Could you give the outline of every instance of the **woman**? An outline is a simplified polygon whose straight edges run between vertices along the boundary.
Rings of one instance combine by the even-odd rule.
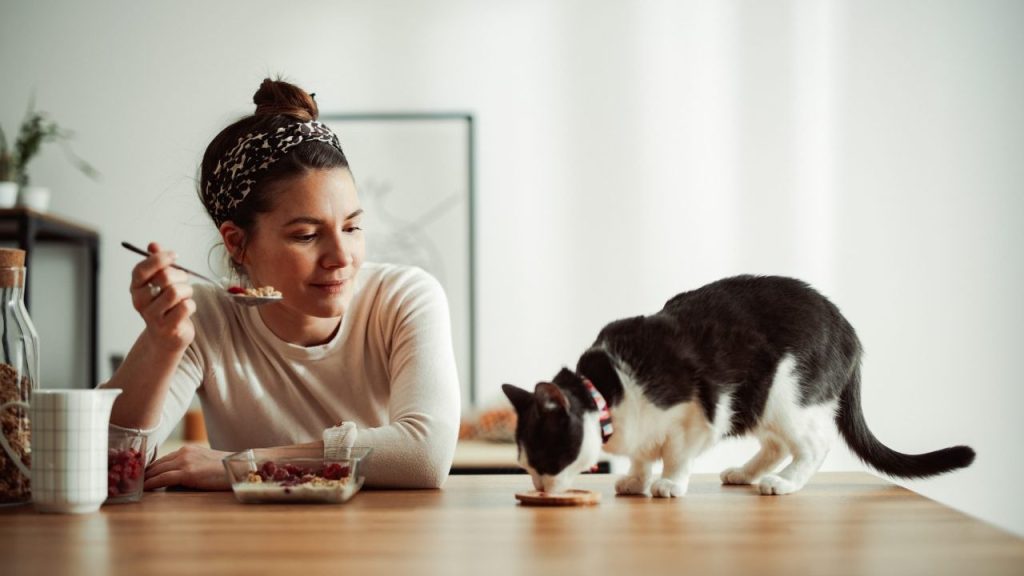
[[[438,282],[420,269],[363,262],[365,250],[360,203],[353,178],[337,137],[317,120],[318,108],[310,95],[292,84],[265,79],[255,96],[256,112],[225,128],[208,146],[201,167],[200,198],[218,229],[233,266],[252,286],[271,286],[282,292],[283,301],[251,308],[235,304],[226,291],[207,285],[190,286],[186,274],[172,267],[176,254],[150,243],[150,255],[133,269],[131,285],[132,302],[147,324],[117,372],[105,386],[122,389],[110,419],[114,426],[143,430],[152,450],[165,439],[185,412],[194,394],[199,395],[212,449],[188,446],[154,461],[147,467],[145,489],[176,485],[213,490],[230,488],[220,459],[231,452],[250,448],[298,445],[321,448],[328,454],[340,447],[355,445],[374,449],[362,468],[369,485],[400,487],[441,487],[451,465],[458,430],[459,392],[446,298]]]

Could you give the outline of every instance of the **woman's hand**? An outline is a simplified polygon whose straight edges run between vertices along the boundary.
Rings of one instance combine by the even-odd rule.
[[[150,490],[170,486],[181,486],[203,490],[227,490],[231,488],[222,460],[229,452],[217,451],[199,446],[186,445],[176,451],[159,458],[146,468],[144,490]]]
[[[146,324],[145,336],[160,348],[174,352],[181,352],[191,344],[195,337],[195,329],[190,318],[195,311],[195,302],[191,299],[193,292],[186,272],[170,267],[176,258],[174,252],[161,250],[158,244],[150,243],[147,248],[151,255],[135,266],[132,273],[131,292],[133,305],[143,318]]]

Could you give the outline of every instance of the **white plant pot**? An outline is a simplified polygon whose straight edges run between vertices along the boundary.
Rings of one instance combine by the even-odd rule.
[[[14,182],[5,181],[0,183],[0,208],[11,208],[16,205],[18,197],[18,184]]]
[[[49,206],[51,194],[49,188],[38,186],[25,186],[20,191],[19,200],[19,204],[23,206],[39,212],[46,212]]]

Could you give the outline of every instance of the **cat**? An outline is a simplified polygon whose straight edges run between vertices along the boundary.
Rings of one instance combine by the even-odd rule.
[[[655,497],[677,497],[686,494],[693,459],[724,437],[753,435],[760,440],[760,450],[744,465],[721,472],[723,484],[756,485],[763,495],[784,495],[800,490],[819,468],[828,452],[835,426],[853,453],[876,470],[891,476],[906,478],[928,477],[971,465],[975,455],[971,447],[958,446],[918,455],[903,454],[886,447],[870,432],[863,418],[860,400],[861,345],[852,327],[834,304],[803,281],[785,277],[744,275],[721,280],[671,298],[658,313],[615,321],[603,327],[593,345],[580,356],[575,373],[563,367],[550,382],[538,382],[533,393],[507,383],[501,387],[517,412],[516,437],[519,464],[531,474],[536,490],[559,493],[569,489],[573,476],[596,465],[601,451],[630,457],[630,472],[615,483],[616,494],[650,494]],[[664,473],[654,480],[651,466],[661,459]],[[790,456],[792,460],[780,471],[775,471]]]

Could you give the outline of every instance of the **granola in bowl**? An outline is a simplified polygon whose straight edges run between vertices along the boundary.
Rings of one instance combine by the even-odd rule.
[[[369,453],[369,448],[351,448],[338,460],[326,461],[319,457],[282,455],[282,449],[257,449],[236,453],[224,459],[224,464],[230,479],[236,499],[244,503],[293,502],[309,502],[342,503],[353,497],[362,485],[362,479],[356,475],[359,460]]]

